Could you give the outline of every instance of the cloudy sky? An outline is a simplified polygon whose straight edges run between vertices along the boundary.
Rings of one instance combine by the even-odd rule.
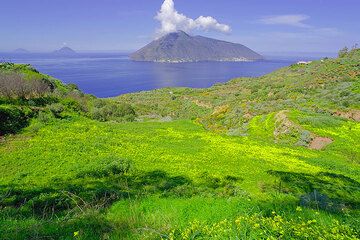
[[[2,2],[0,6],[0,51],[6,51],[18,48],[24,48],[34,51],[48,51],[66,45],[78,50],[112,50],[129,51],[137,49],[152,40],[169,32],[177,30],[184,30],[190,33],[241,43],[261,52],[335,52],[340,48],[346,45],[351,46],[356,43],[360,43],[360,0],[227,0],[221,1],[215,0],[100,0],[12,0]]]

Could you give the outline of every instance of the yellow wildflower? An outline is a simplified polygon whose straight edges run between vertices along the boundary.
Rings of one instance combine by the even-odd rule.
[[[78,237],[79,235],[79,231],[75,231],[77,232],[74,232],[73,236],[74,234],[74,237]]]

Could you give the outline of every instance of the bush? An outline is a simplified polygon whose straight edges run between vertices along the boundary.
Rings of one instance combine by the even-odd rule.
[[[67,85],[68,89],[72,91],[76,90],[79,91],[79,89],[77,85],[72,83],[68,84]]]
[[[302,130],[304,131],[301,131],[300,135],[299,140],[296,144],[296,145],[301,146],[308,147],[310,143],[313,138],[311,132],[306,130]]]
[[[52,120],[53,116],[52,117],[51,113],[42,111],[40,112],[39,113],[37,118],[40,123],[48,123]]]
[[[65,107],[67,109],[76,111],[80,111],[81,109],[81,107],[78,102],[73,99],[69,98],[65,98],[61,100],[61,102]]]
[[[49,93],[53,87],[50,83],[49,83],[43,79],[25,79],[23,75],[16,73],[0,73],[0,96],[3,96],[7,98],[19,98],[26,99],[37,98],[42,97]]]
[[[64,106],[60,103],[55,103],[53,104],[52,104],[48,107],[52,114],[57,118],[61,118],[61,114],[62,114],[64,110]]]
[[[108,102],[103,101],[102,103],[99,102],[94,105],[99,106],[99,108],[95,107],[92,111],[92,118],[99,121],[111,121],[111,120],[120,122],[125,121],[134,121],[136,116],[135,110],[133,109],[131,105],[122,103],[118,103]]]
[[[9,105],[1,105],[0,108],[0,135],[8,134],[11,133],[15,133],[22,129],[23,127],[27,126],[29,120],[33,112],[29,109],[24,109],[17,107]]]

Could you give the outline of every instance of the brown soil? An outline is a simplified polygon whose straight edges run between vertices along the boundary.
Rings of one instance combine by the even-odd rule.
[[[291,133],[293,131],[297,131],[301,128],[288,119],[287,115],[288,111],[284,110],[276,114],[275,119],[275,125],[276,125],[273,135],[274,133],[275,140],[279,140],[277,139],[282,135]]]
[[[340,111],[336,111],[334,114],[334,115],[348,119],[353,120],[359,122],[360,122],[360,110],[353,110],[346,112]]]
[[[309,148],[315,150],[321,150],[325,148],[327,146],[333,142],[333,140],[329,138],[321,137],[315,137],[310,143]]]
[[[302,132],[303,128],[300,126],[292,122],[287,116],[288,111],[283,110],[278,113],[277,113],[275,117],[276,121],[276,127],[274,133],[275,141],[278,141],[280,136],[283,135],[289,134],[292,132]],[[310,149],[317,150],[321,150],[333,142],[333,140],[329,138],[317,136],[313,133],[311,133],[311,140],[307,147]]]

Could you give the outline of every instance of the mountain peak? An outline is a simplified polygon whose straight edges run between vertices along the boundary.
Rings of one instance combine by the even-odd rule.
[[[164,36],[173,35],[184,35],[189,36],[189,34],[182,30],[176,30],[178,31],[171,32],[164,35]]]
[[[174,39],[183,38],[187,38],[191,37],[190,35],[185,32],[181,30],[177,30],[179,31],[169,33],[160,38],[161,39]]]
[[[72,54],[76,54],[76,51],[75,51],[69,47],[63,47],[60,49],[53,52],[56,54],[65,54],[67,55]]]
[[[250,61],[263,59],[263,57],[257,53],[243,45],[199,36],[193,36],[189,35],[183,31],[176,31],[168,34],[152,42],[143,48],[130,55],[130,58],[135,61],[171,62],[177,63],[178,62],[212,61]]]
[[[189,34],[182,30],[179,30],[175,32],[180,35],[184,35],[189,36]]]

